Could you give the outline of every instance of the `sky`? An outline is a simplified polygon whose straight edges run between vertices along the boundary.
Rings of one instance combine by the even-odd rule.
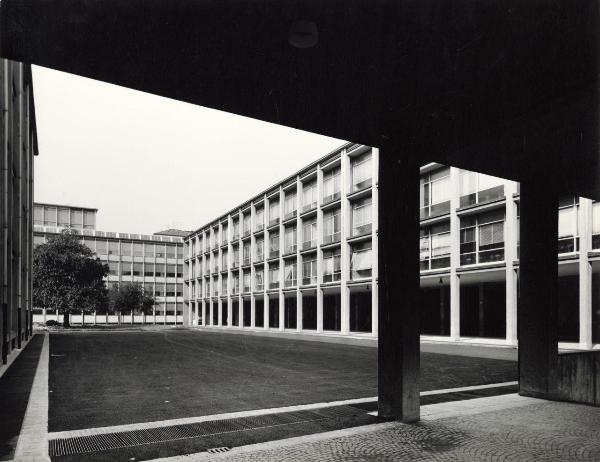
[[[341,145],[344,141],[251,119],[33,65],[34,94],[38,135],[39,155],[35,160],[34,201],[98,208],[97,230],[149,234],[168,228],[195,230]]]

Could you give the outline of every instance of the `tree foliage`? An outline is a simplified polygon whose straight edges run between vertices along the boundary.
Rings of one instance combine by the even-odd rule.
[[[141,284],[133,282],[122,283],[118,286],[113,286],[109,289],[108,296],[109,301],[108,306],[108,311],[113,313],[122,312],[129,312],[151,314],[155,301],[152,295],[145,292]]]
[[[100,310],[107,305],[107,292],[104,279],[108,273],[108,265],[102,263],[91,250],[80,242],[75,230],[64,230],[61,234],[49,237],[47,243],[39,245],[34,249],[33,260],[33,298],[34,306],[57,310],[64,316],[76,311],[90,312]],[[68,324],[68,315],[64,323]]]

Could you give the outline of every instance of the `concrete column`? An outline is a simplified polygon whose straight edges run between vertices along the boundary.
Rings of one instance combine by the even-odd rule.
[[[47,312],[46,308],[44,308],[42,309],[43,317],[43,323],[45,324],[47,319],[46,318]]]
[[[341,153],[340,165],[341,207],[342,233],[341,231],[340,261],[341,265],[340,286],[340,297],[341,317],[340,322],[341,334],[348,335],[350,330],[350,304],[348,284],[350,269],[350,247],[347,243],[347,236],[350,229],[349,203],[347,196],[351,191],[351,171],[350,158],[344,149]]]
[[[222,327],[222,299],[219,297],[217,300],[217,306],[218,326],[221,327]]]
[[[298,289],[296,290],[297,308],[297,329],[295,329],[299,332],[302,331],[303,319],[302,305],[303,305],[302,295],[301,291]]]
[[[323,172],[320,165],[317,166],[317,228],[319,235],[317,242],[317,249],[316,253],[317,263],[317,279],[316,300],[317,318],[316,333],[323,333],[323,294],[321,288],[321,277],[323,265],[322,259],[321,240],[324,228],[323,221],[323,212],[321,208],[321,205],[323,201],[323,193],[324,189],[323,180]],[[300,286],[302,275],[301,259],[298,259],[298,284]]]
[[[242,330],[244,326],[243,313],[243,299],[242,294],[243,290],[239,290],[238,303],[238,320],[239,322],[238,327]],[[242,288],[242,286],[243,282],[241,276],[240,278],[240,288]]]
[[[588,349],[592,349],[592,268],[589,260],[588,253],[591,249],[592,229],[592,203],[591,199],[579,198],[578,219],[579,251],[579,296],[580,316],[579,321],[580,331],[579,336],[581,348]]]
[[[233,325],[232,316],[233,318],[233,309],[232,305],[233,303],[233,299],[231,296],[227,296],[227,314],[228,312],[227,319],[227,327],[231,328]],[[229,288],[231,281],[231,279],[228,284],[228,288]]]
[[[420,414],[418,377],[420,361],[419,326],[419,231],[419,168],[418,161],[398,156],[403,154],[390,145],[381,149],[379,159],[379,215],[386,218],[379,223],[379,293],[378,402],[379,416],[388,419],[395,419],[407,422],[418,421]],[[404,232],[401,240],[397,238],[399,228]]]
[[[378,285],[379,255],[378,250],[379,198],[378,182],[379,168],[379,150],[376,148],[372,148],[372,175],[373,179],[372,196],[372,280],[371,289],[372,325],[372,333],[373,337],[378,337]]]
[[[518,312],[519,330],[519,394],[547,399],[552,395],[555,382],[554,377],[557,362],[558,322],[558,267],[557,263],[558,243],[558,194],[540,180],[537,182],[521,182],[520,211],[520,307]]]
[[[279,305],[279,331],[284,331],[285,327],[285,299],[282,291],[279,291],[276,296],[278,297]]]
[[[514,265],[514,261],[517,260],[518,232],[517,207],[515,202],[513,196],[517,191],[517,183],[508,180],[505,184],[506,209],[505,212],[505,227],[504,231],[505,243],[505,266],[506,308],[506,344],[513,346],[517,346],[517,300],[518,296],[517,289],[517,274]]]
[[[450,208],[450,230],[451,246],[450,257],[451,261],[450,268],[450,337],[454,340],[459,340],[460,336],[460,279],[456,271],[460,266],[460,220],[457,214],[457,210],[460,206],[460,170],[455,167],[450,167],[450,174],[451,201]]]

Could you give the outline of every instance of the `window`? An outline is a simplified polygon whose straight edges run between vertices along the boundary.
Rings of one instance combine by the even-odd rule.
[[[244,236],[250,234],[251,218],[250,212],[246,212],[243,217],[243,232]]]
[[[488,202],[500,199],[504,196],[504,192],[503,179],[487,175],[469,171],[461,170],[460,175],[460,207],[464,207],[476,204]]]
[[[62,208],[58,209],[58,226],[67,227],[70,225],[70,213],[69,209],[65,208]]]
[[[302,284],[306,285],[317,284],[317,258],[316,254],[311,254],[303,257],[302,266]]]
[[[269,256],[270,258],[274,258],[279,256],[279,233],[277,232],[273,232],[269,233]]]
[[[451,243],[449,222],[435,225],[429,227],[421,228],[420,233],[420,269],[424,271],[432,269],[445,268],[450,267],[450,243]]]
[[[558,253],[568,253],[578,251],[578,237],[577,214],[577,197],[570,196],[562,199],[559,201],[558,224]]]
[[[182,278],[183,276],[183,265],[181,264],[177,264],[176,267],[176,277],[178,278]]]
[[[243,265],[249,265],[251,261],[251,245],[250,241],[247,241],[243,243]]]
[[[133,276],[142,276],[143,274],[143,263],[133,263]]]
[[[262,291],[264,288],[264,270],[262,269],[256,269],[255,274],[255,290],[258,291]]]
[[[352,280],[371,277],[372,269],[372,246],[371,242],[366,242],[353,246],[352,249],[350,265],[351,278]]]
[[[223,245],[227,244],[228,240],[228,226],[226,223],[222,225],[222,235],[221,244]]]
[[[233,238],[234,240],[239,239],[240,235],[240,226],[239,219],[234,219],[232,223],[233,227]]]
[[[83,211],[81,210],[70,210],[70,225],[75,228],[79,228],[79,229],[83,228]]]
[[[243,289],[244,293],[250,292],[251,288],[251,275],[250,271],[244,271],[243,274]]]
[[[125,276],[131,276],[132,274],[132,263],[130,262],[122,262],[121,265],[122,275]]]
[[[265,239],[261,238],[256,240],[255,244],[256,248],[256,261],[260,261],[264,260],[264,240]]]
[[[218,227],[217,227],[213,229],[214,239],[213,244],[213,248],[215,248],[219,246],[220,242],[220,232]]]
[[[225,275],[223,278],[222,276],[221,291],[222,295],[227,295],[228,293],[228,279]]]
[[[227,251],[223,251],[221,257],[221,265],[222,271],[224,271],[228,270],[228,253]]]
[[[163,297],[165,295],[164,286],[163,284],[156,284],[155,287],[154,292],[155,296],[159,297]]]
[[[341,224],[340,217],[340,209],[338,209],[324,213],[323,218],[324,231],[323,242],[325,244],[336,242],[340,240],[341,233],[340,224]]]
[[[138,242],[134,242],[133,245],[133,256],[143,256],[143,244]]]
[[[285,192],[284,209],[284,219],[289,219],[293,217],[296,213],[297,208],[296,203],[297,194],[295,190]]]
[[[219,296],[219,289],[218,278],[219,277],[215,276],[212,281],[213,295],[214,296]]]
[[[166,284],[166,296],[168,297],[172,297],[176,296],[176,285],[174,284]]]
[[[83,214],[83,225],[84,229],[94,229],[95,227],[95,213],[92,211],[84,211]]]
[[[316,219],[311,219],[303,222],[302,235],[303,239],[303,243],[302,248],[305,249],[316,247],[317,241],[317,224]]]
[[[106,240],[96,240],[96,254],[101,255],[108,255],[108,244]]]
[[[210,258],[211,269],[211,273],[215,273],[218,272],[218,263],[217,258],[215,255],[211,255]]]
[[[297,238],[296,226],[285,227],[284,239],[285,253],[287,254],[291,253],[296,252]]]
[[[39,245],[44,244],[45,240],[44,236],[40,236],[34,235],[34,243],[33,241],[34,247],[37,247]]]
[[[173,245],[166,245],[166,257],[169,258],[176,258],[176,247]]]
[[[280,209],[279,211],[280,206],[279,201],[278,199],[270,199],[269,202],[269,226],[275,225],[275,224],[279,223],[280,213]]]
[[[369,197],[356,202],[352,206],[352,236],[357,236],[371,233],[372,229],[372,198]]]
[[[323,283],[338,281],[341,279],[341,251],[340,247],[335,249],[326,251],[323,252]]]
[[[279,288],[279,264],[277,263],[270,263],[269,266],[269,287],[270,289],[274,289]]]
[[[154,277],[154,264],[152,263],[145,263],[144,270],[144,276],[147,277]]]
[[[109,275],[113,276],[117,276],[118,274],[118,263],[109,261],[108,263],[109,271]]]
[[[55,207],[46,207],[44,211],[44,225],[47,226],[57,226],[57,208]]]
[[[43,207],[39,206],[34,206],[34,225],[41,226],[45,225],[44,224],[43,211]]]
[[[328,171],[324,173],[323,180],[323,203],[326,204],[334,201],[340,198],[340,183],[341,171],[339,167]]]
[[[161,244],[156,244],[155,249],[155,256],[158,258],[165,258],[166,253],[165,252],[165,245]]]
[[[465,265],[497,261],[502,261],[504,258],[504,210],[486,212],[478,216],[470,216],[461,218],[460,243],[461,261],[461,265]]]
[[[370,187],[372,184],[371,157],[371,151],[353,159],[352,160],[352,192]]]
[[[144,243],[144,255],[147,257],[154,257],[155,254],[154,249],[154,244],[150,244],[146,243],[145,245]]]
[[[592,248],[596,250],[600,248],[600,202],[594,202],[592,206]]]
[[[165,265],[160,263],[157,263],[155,266],[155,276],[158,277],[164,277],[165,275]]]
[[[303,185],[302,198],[303,211],[307,211],[316,208],[317,204],[317,189],[316,180],[311,182]]]
[[[239,294],[240,289],[240,285],[239,274],[237,274],[237,273],[233,275],[233,287],[232,294]]]
[[[450,180],[450,169],[446,167],[426,174],[420,179],[420,218],[423,219],[448,213],[450,212],[450,197],[451,193]]]
[[[255,230],[258,231],[262,230],[264,227],[264,218],[265,220],[264,213],[264,209],[265,208],[261,207],[256,209],[255,214]]]
[[[211,261],[210,257],[205,257],[205,273],[206,275],[210,274],[211,270],[211,266],[210,265]]]
[[[182,258],[183,260],[183,245],[179,244],[180,245],[176,245],[176,257],[181,260]]]
[[[166,277],[170,278],[174,278],[176,274],[176,265],[172,264],[167,264],[166,267]]]
[[[296,285],[297,281],[297,262],[294,260],[289,260],[285,262],[284,271],[284,283],[285,287],[292,287]]]
[[[200,237],[199,237],[197,242],[196,251],[196,255],[200,255],[202,253],[203,245],[203,239]]]
[[[237,245],[232,248],[233,254],[233,261],[232,266],[233,268],[237,268],[239,266],[240,262],[240,258],[239,245]]]

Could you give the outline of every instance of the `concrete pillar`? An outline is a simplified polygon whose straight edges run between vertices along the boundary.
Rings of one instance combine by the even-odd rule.
[[[591,243],[592,235],[592,202],[590,199],[580,198],[580,203],[578,212],[579,256],[579,296],[580,316],[579,320],[580,332],[579,336],[581,348],[588,349],[592,349],[592,268],[589,260],[588,253],[592,247]]]
[[[419,223],[419,163],[406,157],[397,157],[400,153],[391,147],[380,149],[379,164],[379,215],[387,218],[379,222],[379,291],[378,408],[380,417],[408,422],[418,421],[420,414],[418,377],[420,361],[419,326]],[[404,230],[402,239],[398,239],[398,229]]]
[[[378,337],[378,332],[378,271],[379,267],[378,260],[379,260],[378,247],[379,200],[378,193],[379,155],[379,150],[373,147],[372,154],[372,175],[373,179],[372,198],[372,270],[371,299],[372,333],[373,337]]]
[[[557,325],[558,303],[558,267],[557,263],[558,241],[558,194],[549,187],[543,184],[543,178],[537,182],[522,182],[520,201],[520,305],[518,313],[519,329],[519,394],[547,399],[552,395],[557,358],[558,329]]]
[[[450,337],[454,340],[459,340],[460,336],[460,278],[457,273],[457,268],[460,268],[460,220],[457,214],[457,210],[460,206],[460,170],[455,167],[450,167],[450,174],[451,201],[450,208],[450,227],[451,249],[450,257],[451,261],[450,268]]]
[[[511,181],[505,183],[506,208],[505,213],[505,227],[504,231],[505,249],[505,276],[506,298],[506,344],[513,346],[517,346],[517,301],[518,295],[517,274],[513,263],[518,259],[517,251],[518,241],[518,231],[517,208],[513,196],[517,191],[517,184]]]
[[[284,331],[285,327],[285,298],[282,291],[278,291],[277,295],[279,302],[279,331]]]
[[[302,292],[298,289],[296,290],[297,308],[297,326],[296,330],[299,332],[302,331],[303,321],[303,314],[302,309],[303,305]]]
[[[323,202],[323,193],[324,189],[323,180],[324,175],[320,164],[317,168],[317,199],[318,203],[317,210],[317,227],[318,233],[316,257],[317,259],[317,275],[316,302],[317,316],[316,333],[323,333],[323,294],[321,288],[321,278],[323,266],[321,245],[324,229],[323,212],[321,206]],[[300,285],[303,277],[302,270],[302,263],[299,258],[297,265],[298,265],[298,285]],[[340,220],[344,220],[343,217],[340,210]],[[339,222],[343,225],[343,221]]]
[[[351,171],[350,158],[344,149],[341,154],[340,165],[341,205],[341,217],[342,223],[340,253],[340,267],[341,271],[340,278],[340,295],[341,317],[340,322],[341,334],[348,335],[350,330],[350,302],[348,284],[350,269],[350,247],[347,243],[347,236],[351,228],[350,209],[350,205],[347,196],[351,191]]]

